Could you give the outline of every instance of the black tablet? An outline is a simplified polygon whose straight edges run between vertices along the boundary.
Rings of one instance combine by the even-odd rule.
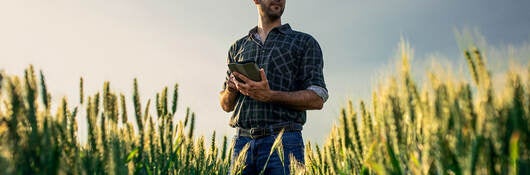
[[[260,71],[257,65],[255,62],[249,61],[247,62],[234,63],[230,63],[229,62],[228,67],[231,72],[237,72],[244,75],[248,78],[254,81],[261,81],[261,78]],[[242,80],[237,77],[236,78],[237,80],[241,82],[243,82]]]

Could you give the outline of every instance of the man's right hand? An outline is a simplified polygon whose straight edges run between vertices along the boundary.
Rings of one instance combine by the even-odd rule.
[[[239,93],[239,92],[237,89],[235,82],[236,81],[234,75],[230,74],[229,78],[226,82],[226,86],[225,90],[222,90],[220,94],[220,104],[222,108],[225,112],[229,112],[233,111],[236,103],[236,98]]]
[[[237,88],[235,84],[235,81],[238,81],[234,78],[236,77],[232,74],[230,74],[229,78],[226,83],[227,85],[227,89],[228,91],[233,93],[238,92]]]

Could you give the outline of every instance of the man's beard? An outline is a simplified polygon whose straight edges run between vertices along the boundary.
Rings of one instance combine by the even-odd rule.
[[[279,19],[282,15],[284,11],[284,8],[280,7],[280,9],[279,13],[274,11],[275,10],[272,10],[270,6],[268,7],[267,7],[265,11],[265,15],[270,21],[274,21]]]

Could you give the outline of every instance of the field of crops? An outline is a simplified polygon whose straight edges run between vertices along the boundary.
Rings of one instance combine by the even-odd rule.
[[[410,50],[406,44],[401,44],[401,70],[374,90],[371,101],[360,101],[357,110],[351,102],[342,111],[339,124],[332,129],[324,146],[306,143],[306,165],[292,164],[292,172],[296,174],[530,174],[530,70],[506,72],[506,82],[501,90],[493,88],[491,74],[486,67],[485,60],[479,49],[471,48],[463,53],[467,61],[470,80],[463,78],[453,78],[433,72],[424,72],[429,81],[420,83],[412,77],[409,62]],[[0,174],[227,174],[230,168],[231,156],[231,146],[225,135],[222,141],[215,140],[215,133],[207,138],[193,135],[195,115],[188,108],[184,121],[174,121],[178,97],[178,84],[172,89],[164,88],[157,94],[155,100],[143,103],[140,99],[138,81],[133,82],[133,95],[128,102],[123,94],[111,90],[109,82],[105,82],[101,93],[84,95],[82,78],[80,84],[80,105],[72,105],[64,98],[55,111],[51,109],[51,97],[46,88],[45,78],[41,71],[38,75],[30,66],[23,77],[0,73]],[[77,136],[77,116],[88,118],[88,141],[81,146]],[[243,165],[240,156],[235,158],[238,165],[233,167],[232,172],[239,172]],[[273,152],[282,153],[281,144],[276,144]],[[136,121],[127,121],[129,115],[135,116]],[[133,109],[127,109],[127,103],[133,103]]]

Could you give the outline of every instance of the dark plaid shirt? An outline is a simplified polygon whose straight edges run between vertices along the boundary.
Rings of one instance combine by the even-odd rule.
[[[251,30],[248,35],[236,41],[230,48],[228,55],[227,62],[230,63],[246,61],[254,61],[259,67],[264,69],[268,79],[270,88],[277,91],[296,91],[308,89],[319,89],[324,92],[318,93],[325,101],[327,98],[327,91],[323,76],[323,61],[321,49],[317,41],[310,35],[300,32],[292,30],[288,24],[284,24],[271,30],[263,44],[259,38],[256,39],[257,27]],[[230,120],[230,126],[235,127],[248,128],[262,128],[274,124],[285,122],[294,122],[302,124],[306,123],[306,112],[296,110],[277,104],[259,102],[245,95],[238,94],[236,101],[235,109]],[[227,80],[231,72],[227,71],[227,75],[226,80]],[[226,81],[223,87],[226,88]]]

